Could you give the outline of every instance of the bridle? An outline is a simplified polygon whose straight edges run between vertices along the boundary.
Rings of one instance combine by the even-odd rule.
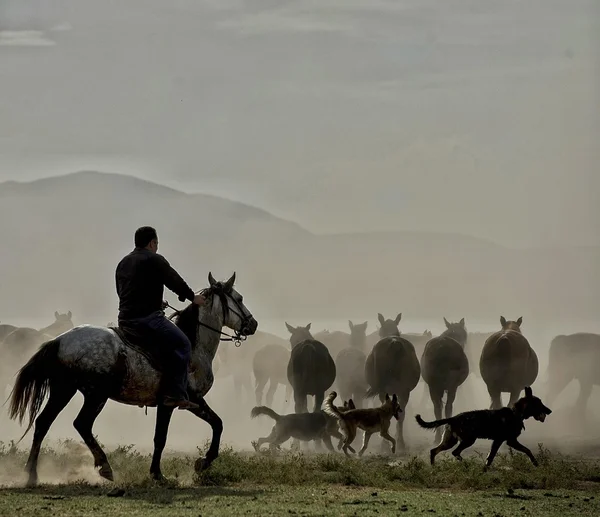
[[[242,323],[241,328],[244,329],[249,325],[249,317],[243,314],[243,310],[239,302],[230,295],[219,283],[214,286],[195,292],[195,294],[216,295],[220,297],[223,313],[223,319],[226,320],[227,312],[229,311],[235,314],[239,318]],[[228,341],[233,342],[236,347],[240,347],[243,341],[247,340],[248,336],[243,334],[239,331],[235,330],[233,336],[198,320],[199,325],[220,335],[220,341]],[[168,304],[165,305],[175,311],[167,318],[172,321],[181,311]],[[231,308],[226,300],[231,300],[235,305],[238,310]],[[213,303],[211,297],[211,304]]]

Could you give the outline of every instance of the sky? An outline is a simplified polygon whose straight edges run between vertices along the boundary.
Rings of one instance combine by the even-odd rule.
[[[0,180],[27,180],[85,169],[131,174],[188,191],[213,193],[261,207],[318,233],[397,230],[455,232],[482,237],[510,246],[557,246],[600,245],[600,209],[598,204],[600,149],[600,9],[594,0],[471,1],[391,0],[253,0],[179,0],[0,0]]]

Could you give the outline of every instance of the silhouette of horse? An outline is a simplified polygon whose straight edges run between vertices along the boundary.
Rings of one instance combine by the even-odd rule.
[[[314,339],[324,344],[332,357],[336,357],[343,350],[347,348],[350,344],[351,335],[342,331],[334,331],[324,330],[314,334]]]
[[[442,398],[446,391],[447,395],[445,410],[445,419],[453,416],[453,405],[458,387],[464,383],[469,373],[469,362],[464,350],[467,339],[467,332],[464,317],[459,323],[449,323],[444,316],[444,322],[447,328],[440,336],[431,339],[426,345],[421,360],[421,371],[423,379],[427,383],[434,408],[435,420],[440,420],[442,416]],[[442,432],[442,428],[437,428],[435,440],[439,442]]]
[[[386,393],[397,393],[399,403],[402,410],[397,421],[397,445],[400,450],[406,449],[403,434],[403,424],[405,417],[405,409],[410,397],[410,392],[415,388],[419,381],[421,372],[419,361],[416,355],[414,347],[409,341],[401,337],[398,325],[401,319],[401,313],[393,320],[386,320],[380,312],[378,316],[380,326],[379,333],[381,338],[367,357],[365,365],[365,377],[369,388],[367,392],[368,398],[378,395],[383,404]]]
[[[293,327],[286,322],[286,326],[291,335],[290,340],[292,349],[287,369],[287,378],[294,392],[295,413],[308,412],[307,395],[314,395],[315,401],[313,412],[320,411],[324,400],[325,391],[332,386],[336,376],[336,366],[326,346],[322,343],[314,339],[310,332],[311,323],[304,327]]]
[[[9,416],[22,422],[29,409],[29,424],[24,435],[35,425],[33,442],[27,465],[29,486],[37,484],[37,464],[42,442],[54,420],[79,390],[84,395],[84,404],[74,422],[74,426],[92,453],[100,476],[113,481],[113,472],[106,455],[92,433],[93,423],[109,399],[125,404],[140,406],[157,406],[157,413],[153,456],[150,471],[154,479],[163,480],[160,462],[174,408],[158,404],[162,374],[145,354],[123,342],[115,330],[100,326],[80,325],[44,344],[19,372],[11,397]],[[256,332],[258,324],[243,303],[242,297],[234,288],[235,274],[225,283],[217,282],[209,272],[209,287],[203,291],[207,303],[202,308],[192,303],[177,315],[175,323],[187,336],[192,344],[192,355],[190,367],[188,393],[191,400],[199,404],[199,409],[189,410],[195,415],[210,424],[213,432],[212,440],[205,458],[199,458],[195,465],[196,472],[208,468],[217,456],[222,429],[222,421],[203,399],[213,385],[212,361],[218,348],[222,327],[227,326],[243,337]],[[49,398],[42,411],[43,400],[49,393]]]
[[[367,322],[355,325],[352,321],[349,321],[350,335],[350,346],[341,350],[336,357],[335,361],[337,374],[336,379],[336,384],[342,400],[347,400],[351,399],[354,401],[356,408],[362,408],[362,404],[368,387],[365,380],[364,371],[366,356],[365,351]]]
[[[261,406],[264,389],[269,382],[269,388],[266,395],[266,406],[272,408],[274,395],[279,385],[284,386],[286,393],[286,403],[290,398],[292,388],[287,379],[287,368],[290,358],[290,350],[281,344],[277,343],[272,343],[264,346],[258,350],[255,354],[252,362],[252,366],[255,379],[255,386],[256,406]],[[281,340],[277,336],[277,341]]]
[[[594,385],[600,386],[600,335],[591,333],[576,333],[569,335],[558,335],[551,342],[549,353],[549,363],[547,373],[549,388],[547,398],[548,404],[552,405],[556,398],[573,379],[578,379],[580,386],[580,392],[575,407],[578,417],[584,417],[587,404]]]
[[[489,337],[484,344],[479,363],[482,378],[486,385],[491,398],[491,409],[498,409],[502,407],[501,393],[506,392],[510,393],[509,407],[513,405],[519,398],[522,390],[527,386],[532,386],[537,377],[539,368],[538,357],[521,331],[522,317],[515,321],[507,321],[502,315],[500,319],[502,329]]]

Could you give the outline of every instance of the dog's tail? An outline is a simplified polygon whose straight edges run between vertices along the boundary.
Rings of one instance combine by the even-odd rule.
[[[442,419],[430,422],[427,422],[423,420],[420,414],[416,414],[415,418],[420,427],[424,428],[425,429],[434,429],[446,424],[447,424],[452,420],[450,419]]]
[[[251,418],[255,418],[261,415],[265,415],[270,417],[277,422],[283,417],[270,408],[266,406],[255,406],[251,411]]]
[[[325,414],[329,415],[339,420],[343,420],[343,414],[339,410],[333,403],[334,399],[337,397],[337,393],[333,390],[327,397],[324,402],[322,408]]]

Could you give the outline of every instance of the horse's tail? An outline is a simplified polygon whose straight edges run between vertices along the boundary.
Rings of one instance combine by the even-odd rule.
[[[41,410],[43,402],[49,390],[51,379],[56,372],[57,364],[58,350],[60,343],[59,339],[53,339],[41,345],[39,349],[20,370],[10,396],[9,417],[14,420],[18,418],[19,424],[23,422],[28,408],[29,410],[29,421],[27,429],[19,441],[20,442],[33,426],[36,418]]]
[[[270,417],[277,422],[283,417],[270,408],[266,406],[255,406],[251,411],[251,418],[255,418],[260,415],[265,415]]]

